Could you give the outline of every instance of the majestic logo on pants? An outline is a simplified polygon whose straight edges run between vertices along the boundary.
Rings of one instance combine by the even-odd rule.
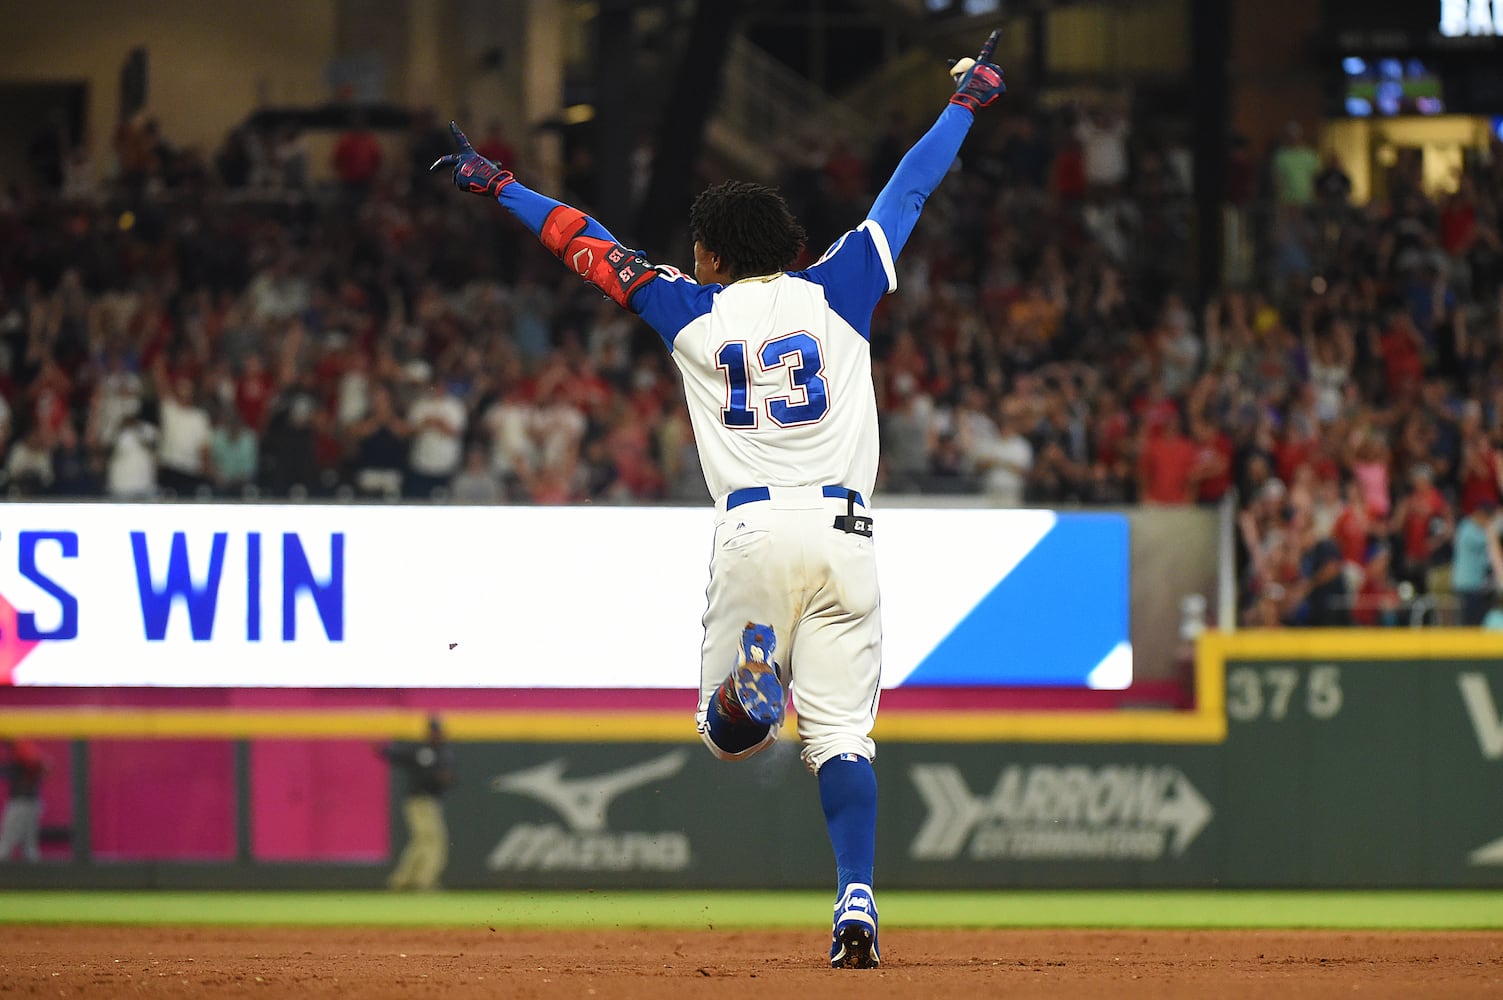
[[[1496,761],[1503,757],[1503,721],[1485,674],[1474,672],[1460,673],[1456,680],[1484,760]],[[1503,837],[1474,849],[1468,856],[1469,864],[1476,866],[1503,866]]]
[[[691,857],[689,839],[682,831],[648,832],[614,832],[607,829],[607,812],[612,802],[625,793],[678,774],[687,759],[687,751],[677,750],[634,766],[586,778],[565,779],[568,762],[563,757],[524,771],[495,777],[490,784],[494,791],[524,795],[550,806],[565,822],[567,830],[556,823],[520,823],[510,829],[490,853],[487,864],[491,870],[625,871],[631,870],[676,871],[687,868]]]
[[[958,767],[948,764],[914,765],[909,773],[929,812],[911,847],[911,857],[924,860],[952,860],[963,855],[974,860],[1155,860],[1183,854],[1211,819],[1214,811],[1182,772],[1171,766],[1014,765],[1003,770],[990,796],[975,796]]]

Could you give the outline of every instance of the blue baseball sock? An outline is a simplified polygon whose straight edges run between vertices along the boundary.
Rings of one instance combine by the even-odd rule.
[[[872,886],[874,863],[877,809],[877,782],[871,760],[855,754],[843,754],[824,762],[818,773],[820,797],[836,861],[838,882],[838,895],[843,895],[848,885],[854,882]]]

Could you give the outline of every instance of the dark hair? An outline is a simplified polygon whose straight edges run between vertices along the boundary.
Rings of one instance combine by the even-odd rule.
[[[733,279],[773,273],[785,269],[799,254],[805,245],[806,231],[792,215],[784,199],[776,189],[748,182],[728,181],[703,190],[696,198],[690,212],[691,235],[708,250],[722,258],[723,268]]]

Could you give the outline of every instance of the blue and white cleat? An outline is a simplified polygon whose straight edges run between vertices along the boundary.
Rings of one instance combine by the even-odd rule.
[[[830,959],[832,968],[876,968],[881,963],[878,948],[878,917],[871,886],[852,882],[835,906]]]
[[[779,727],[784,719],[786,696],[773,655],[776,647],[776,638],[771,626],[748,622],[743,632],[737,663],[729,676],[735,697],[751,721],[759,725]]]

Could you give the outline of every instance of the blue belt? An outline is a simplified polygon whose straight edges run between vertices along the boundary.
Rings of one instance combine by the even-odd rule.
[[[729,510],[747,503],[769,500],[771,496],[771,490],[764,486],[754,486],[734,490],[727,495],[724,509]],[[865,506],[864,499],[860,493],[840,486],[824,486],[822,490],[823,496],[828,498],[845,499],[852,495],[855,503]]]

